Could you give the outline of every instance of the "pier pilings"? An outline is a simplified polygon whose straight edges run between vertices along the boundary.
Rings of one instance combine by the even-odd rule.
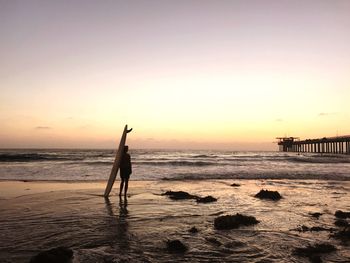
[[[336,137],[326,137],[319,139],[311,139],[301,140],[297,137],[278,137],[279,150],[285,152],[298,152],[317,153],[321,153],[344,154],[350,154],[350,136],[338,136]]]

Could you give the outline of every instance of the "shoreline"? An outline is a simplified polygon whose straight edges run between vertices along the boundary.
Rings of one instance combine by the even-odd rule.
[[[30,194],[34,194],[57,191],[72,190],[78,190],[101,189],[101,196],[103,194],[107,181],[98,180],[94,181],[82,181],[74,180],[76,181],[50,180],[0,180],[0,198],[10,198]],[[129,189],[141,187],[143,185],[153,185],[170,184],[172,183],[177,184],[182,183],[195,184],[203,182],[219,182],[228,184],[241,181],[250,183],[259,182],[263,183],[267,181],[276,182],[284,181],[289,182],[310,182],[308,183],[324,182],[333,183],[350,182],[350,180],[342,180],[318,179],[308,178],[310,179],[293,179],[289,178],[285,179],[273,178],[268,179],[264,178],[254,179],[247,178],[245,179],[206,179],[208,180],[200,179],[186,179],[182,180],[178,179],[170,180],[172,179],[152,180],[129,180]],[[112,189],[111,194],[119,189],[119,181],[117,178]]]
[[[103,195],[107,182],[107,181],[98,180],[94,181],[71,181],[55,180],[57,181],[49,180],[0,180],[0,199],[6,199],[31,194],[35,194],[58,191],[79,190],[93,190],[101,189],[101,195]],[[136,189],[144,187],[144,185],[162,185],[180,184],[184,183],[186,184],[215,183],[215,182],[227,184],[238,182],[245,182],[249,184],[262,184],[270,182],[274,182],[277,183],[283,181],[291,183],[298,183],[307,182],[312,184],[320,182],[337,184],[338,183],[349,183],[350,180],[342,180],[318,179],[308,178],[310,179],[293,179],[289,178],[285,179],[274,178],[268,179],[263,178],[255,179],[245,178],[247,179],[190,179],[182,180],[178,179],[170,180],[172,179],[152,180],[129,180],[129,191],[134,188]],[[120,180],[116,179],[110,195],[118,190]]]
[[[337,210],[350,211],[350,182],[317,180],[233,180],[151,181],[131,181],[127,199],[119,198],[118,191],[119,181],[116,181],[109,198],[102,197],[107,182],[42,182],[0,181],[0,262],[28,262],[31,257],[41,251],[61,246],[70,247],[74,252],[74,263],[111,262],[187,262],[308,262],[308,260],[293,254],[293,249],[325,241],[335,246],[337,251],[329,254],[321,255],[325,262],[344,262],[350,258],[348,246],[331,237],[332,232],[326,231],[315,232],[309,231],[297,231],[302,226],[335,229],[334,214]],[[231,230],[218,230],[214,228],[214,219],[221,215],[228,215],[238,213],[255,217],[261,222],[254,226],[246,226]],[[173,200],[161,194],[169,190],[174,191],[184,191],[202,197],[210,195],[218,199],[215,203],[199,204],[194,200]],[[278,191],[284,197],[278,202],[257,199],[253,196],[262,189]],[[181,240],[188,248],[188,252],[181,254],[169,253],[166,248],[166,240]],[[189,233],[191,227],[196,227],[199,233]],[[321,213],[319,219],[314,218],[310,213]],[[239,186],[230,186],[236,182]]]

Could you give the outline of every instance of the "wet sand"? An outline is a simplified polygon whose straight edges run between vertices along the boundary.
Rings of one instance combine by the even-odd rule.
[[[320,256],[326,262],[350,262],[349,244],[330,237],[330,231],[310,232],[301,232],[293,230],[303,225],[310,227],[319,226],[329,229],[336,228],[334,214],[336,210],[350,211],[350,181],[284,180],[209,180],[207,181],[131,181],[127,199],[117,197],[118,181],[108,200],[102,197],[106,182],[75,183],[45,182],[18,182],[4,181],[0,183],[0,262],[28,262],[31,257],[40,251],[60,246],[67,246],[74,250],[74,262],[269,262],[309,262],[308,258],[300,257],[292,253],[294,248],[325,241],[336,246],[337,251]],[[231,230],[216,230],[213,225],[214,219],[220,215],[240,213],[253,216],[260,220],[259,224]],[[193,200],[174,201],[161,194],[168,190],[182,190],[199,196],[211,195],[219,199],[216,203],[200,204]],[[180,239],[189,249],[186,253],[180,254],[169,253],[166,249],[166,240]],[[262,189],[276,190],[284,197],[279,201],[260,200],[253,196]],[[199,233],[191,233],[187,230],[194,226],[199,229]],[[311,216],[314,211],[322,213],[319,219]],[[231,187],[231,183],[239,183],[240,187]]]

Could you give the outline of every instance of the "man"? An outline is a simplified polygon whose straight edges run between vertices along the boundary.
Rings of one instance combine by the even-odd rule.
[[[122,194],[123,189],[124,188],[124,196],[126,197],[128,188],[128,183],[130,176],[132,172],[131,159],[129,154],[128,153],[128,146],[124,146],[124,150],[123,155],[121,160],[120,169],[120,176],[121,180],[120,187],[120,191],[119,196],[123,195]],[[124,187],[124,183],[125,185],[125,189]]]

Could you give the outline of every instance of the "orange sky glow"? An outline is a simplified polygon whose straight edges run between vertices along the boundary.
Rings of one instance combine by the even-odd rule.
[[[230,150],[276,150],[275,136],[298,136],[302,138],[314,138],[350,134],[350,5],[350,1],[272,1],[30,1],[0,1],[0,148],[115,148],[125,124],[135,128],[127,140],[131,148],[225,149]]]

